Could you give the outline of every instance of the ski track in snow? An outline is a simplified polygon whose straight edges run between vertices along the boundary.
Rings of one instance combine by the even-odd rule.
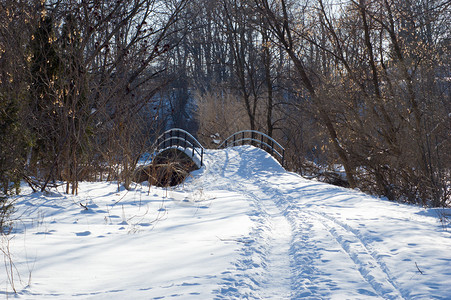
[[[316,217],[342,247],[356,265],[363,278],[371,285],[378,294],[386,299],[404,299],[391,278],[387,267],[373,256],[366,246],[354,231],[350,227],[323,213],[315,212],[306,212],[312,217]]]
[[[259,288],[258,298],[271,299],[279,298],[280,299],[289,299],[291,294],[291,268],[289,254],[290,244],[292,240],[291,234],[292,230],[290,225],[286,218],[275,204],[270,196],[257,192],[260,190],[257,185],[255,190],[250,190],[248,186],[240,186],[239,191],[247,197],[253,200],[256,208],[256,214],[252,216],[258,227],[253,234],[258,239],[264,243],[263,255],[262,255],[264,271],[258,284]]]
[[[275,186],[263,178],[253,176],[253,166],[247,166],[245,157],[238,159],[237,154],[230,158],[228,154],[224,162],[215,161],[215,168],[221,169],[222,179],[229,179],[228,187],[251,200],[255,209],[255,214],[251,219],[258,225],[252,234],[251,239],[243,250],[244,259],[236,263],[237,271],[245,271],[247,275],[230,273],[224,288],[220,291],[223,296],[239,298],[243,296],[256,299],[327,298],[339,293],[340,281],[336,282],[327,274],[315,267],[316,261],[321,261],[320,252],[341,253],[332,259],[348,260],[348,265],[352,265],[356,275],[363,281],[357,285],[355,296],[344,292],[346,296],[371,298],[400,299],[404,298],[392,279],[386,266],[375,257],[354,231],[344,224],[324,213],[305,210],[303,207],[290,205],[289,199],[284,196],[283,186]],[[322,232],[319,236],[328,236],[333,238],[335,242],[322,248],[317,244],[322,244],[311,234],[314,226]],[[312,251],[306,252],[309,244]],[[248,269],[257,269],[249,274]],[[246,180],[246,186],[239,183]],[[241,278],[236,281],[231,278]],[[292,235],[298,236],[295,240]],[[302,248],[302,253],[297,252]],[[323,262],[328,263],[326,258]]]
[[[263,178],[252,174],[261,174],[261,170],[254,170],[255,166],[249,166],[246,159],[229,150],[223,161],[214,161],[212,168],[205,173],[220,174],[221,180],[214,179],[208,182],[223,182],[227,179],[227,187],[249,199],[254,207],[254,213],[251,217],[256,227],[244,244],[241,254],[243,258],[235,263],[235,271],[226,271],[223,286],[218,292],[220,297],[265,299],[316,298],[331,297],[339,292],[340,282],[332,280],[329,275],[316,267],[316,262],[321,261],[320,252],[341,253],[332,259],[347,260],[363,283],[357,285],[355,297],[394,299],[403,299],[402,295],[396,287],[385,265],[374,258],[363,242],[346,226],[322,213],[307,211],[302,207],[290,205],[289,199],[284,195],[283,186],[275,186]],[[318,246],[322,243],[316,239],[317,236],[334,238],[332,245]],[[316,236],[311,233],[318,230],[322,233]],[[310,247],[312,251],[306,251]],[[331,260],[325,259],[325,263]]]
[[[275,204],[271,195],[264,194],[258,185],[252,187],[249,182],[253,177],[245,171],[248,167],[236,152],[232,158],[227,153],[223,161],[215,160],[211,165],[210,170],[205,170],[208,175],[203,178],[209,178],[208,183],[209,187],[230,189],[248,199],[252,204],[254,211],[250,217],[256,226],[247,239],[241,241],[244,245],[240,253],[242,258],[234,263],[234,269],[223,273],[223,285],[217,292],[217,298],[222,299],[239,298],[262,299],[291,299],[291,270],[289,252],[291,240],[291,227],[286,218]],[[227,182],[226,186],[216,186],[211,183],[218,182],[224,183],[224,179]],[[221,181],[213,177],[220,175]]]

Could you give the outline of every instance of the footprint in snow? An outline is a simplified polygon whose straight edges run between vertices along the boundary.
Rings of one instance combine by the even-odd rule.
[[[54,232],[56,232],[56,230],[49,230],[51,231],[40,232],[36,232],[35,235],[50,235]]]
[[[83,232],[79,232],[75,233],[77,237],[78,236],[88,236],[92,233],[89,231],[85,231]]]

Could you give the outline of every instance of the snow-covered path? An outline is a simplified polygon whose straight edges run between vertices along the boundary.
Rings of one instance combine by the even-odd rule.
[[[221,293],[227,297],[236,298],[244,297],[243,288],[247,290],[246,297],[261,299],[289,299],[291,295],[291,286],[292,274],[289,249],[292,241],[292,228],[287,219],[274,202],[273,194],[266,194],[264,190],[256,180],[258,171],[251,161],[242,160],[240,149],[228,149],[224,155],[212,155],[205,174],[201,177],[206,179],[199,184],[210,189],[221,189],[232,190],[252,204],[252,210],[249,216],[255,225],[248,238],[247,246],[242,249],[242,255],[245,259],[241,260],[236,264],[237,268],[231,272],[225,282],[226,286]],[[244,278],[238,281],[233,278]],[[252,277],[245,274],[250,272]],[[276,163],[276,168],[281,168]],[[261,154],[267,155],[263,151]]]
[[[0,295],[28,299],[305,299],[451,299],[451,236],[437,216],[450,211],[404,205],[368,196],[360,192],[307,180],[295,174],[287,172],[267,153],[250,145],[220,150],[207,150],[204,167],[192,175],[185,184],[170,190],[138,185],[131,191],[117,190],[113,183],[82,183],[79,197],[69,196],[56,191],[47,195],[30,193],[17,199],[18,221],[9,246],[16,266],[15,277],[16,295],[12,294],[5,266],[0,265]],[[87,205],[89,210],[83,210],[79,203]]]
[[[255,240],[265,244],[260,245],[261,251],[252,251],[265,254],[260,257],[262,263],[254,265],[264,266],[264,270],[257,274],[253,273],[251,284],[252,296],[256,298],[275,299],[330,297],[369,297],[376,296],[377,292],[371,285],[370,281],[361,278],[361,274],[357,259],[353,260],[351,254],[353,247],[339,249],[342,244],[338,239],[333,240],[332,232],[336,232],[335,226],[327,227],[325,219],[312,212],[305,212],[302,206],[292,205],[290,210],[288,206],[294,201],[289,201],[285,194],[286,185],[273,182],[276,177],[285,173],[277,164],[271,166],[259,164],[254,153],[241,150],[229,149],[224,163],[217,159],[212,165],[224,172],[212,172],[222,175],[220,180],[211,180],[212,183],[219,182],[223,184],[227,181],[227,188],[235,191],[252,201],[255,211],[253,221],[258,224],[258,228]],[[229,292],[227,296],[238,297],[242,296],[242,289],[236,289],[234,294]],[[330,259],[321,259],[321,267],[315,265],[319,258],[326,256]],[[386,293],[392,292],[396,295],[396,289],[387,289]],[[380,288],[374,282],[376,290],[382,290],[382,283]],[[310,245],[314,251],[305,251]],[[293,234],[297,236],[293,244]],[[350,286],[349,281],[356,282]]]
[[[212,155],[211,172],[219,177],[210,181],[211,175],[203,176],[207,182],[201,184],[218,187],[217,183],[242,195],[252,203],[254,211],[252,219],[258,229],[249,234],[254,243],[251,253],[262,253],[254,263],[248,262],[246,271],[251,292],[247,296],[269,299],[302,299],[306,298],[317,299],[372,299],[448,298],[439,295],[451,295],[451,288],[440,274],[449,274],[451,253],[445,250],[444,244],[451,246],[450,233],[441,231],[440,223],[419,208],[385,201],[353,191],[304,179],[295,174],[287,173],[265,153],[251,147],[227,149],[225,155],[218,153]],[[425,269],[431,258],[423,257],[422,251],[439,254],[443,257],[431,265],[429,277],[435,277],[424,285],[416,285],[424,279],[419,263]],[[234,293],[229,290],[228,296],[239,297],[243,295],[243,289],[237,288]],[[263,268],[259,271],[249,272],[256,265]],[[441,240],[438,244],[431,240]]]

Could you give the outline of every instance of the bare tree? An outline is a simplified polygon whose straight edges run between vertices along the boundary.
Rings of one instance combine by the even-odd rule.
[[[286,1],[284,0],[277,4],[264,1],[255,1],[261,13],[265,15],[269,24],[277,39],[291,59],[300,77],[301,82],[303,86],[309,94],[310,99],[317,109],[319,118],[321,119],[329,134],[332,144],[342,163],[345,169],[348,181],[351,187],[355,187],[356,183],[354,178],[355,174],[355,166],[353,166],[349,156],[340,140],[336,127],[331,119],[331,115],[323,101],[319,95],[312,79],[307,70],[303,61],[296,52],[296,45],[293,36],[293,30],[291,29],[290,20],[289,9]]]
[[[436,164],[450,153],[442,146],[449,143],[449,138],[444,135],[450,107],[438,99],[449,98],[449,91],[444,88],[441,64],[448,64],[442,50],[448,37],[445,31],[450,28],[443,20],[449,13],[449,4],[445,1],[417,1],[400,3],[387,1],[352,1],[341,3],[329,2],[321,0],[303,3],[284,0],[280,1],[256,1],[256,6],[265,18],[278,43],[283,47],[293,64],[313,109],[312,111],[325,127],[334,150],[344,167],[350,186],[359,186],[376,193],[384,194],[391,199],[403,198],[413,202],[430,203],[435,206],[445,204],[447,195],[443,164]]]
[[[29,126],[36,142],[33,148],[32,161],[37,168],[35,175],[44,180],[43,190],[49,181],[62,180],[67,182],[67,193],[71,184],[73,193],[77,193],[77,183],[93,169],[92,164],[102,166],[105,159],[115,158],[113,165],[122,165],[112,178],[123,180],[129,185],[130,174],[136,163],[137,158],[148,144],[157,111],[148,108],[159,106],[160,100],[154,96],[171,81],[164,73],[166,68],[162,60],[175,45],[171,43],[170,37],[178,31],[175,26],[187,2],[183,0],[170,2],[154,0],[128,1],[60,1],[47,1],[36,10],[24,12],[34,16],[35,27],[30,33],[30,80],[31,85]],[[141,116],[144,111],[152,114],[146,117]]]

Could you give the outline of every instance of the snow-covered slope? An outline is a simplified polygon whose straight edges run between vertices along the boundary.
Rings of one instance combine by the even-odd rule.
[[[185,184],[174,189],[166,189],[137,185],[129,192],[109,183],[81,183],[79,196],[69,196],[55,190],[50,194],[26,194],[17,199],[15,232],[9,236],[9,248],[15,265],[13,282],[18,295],[11,294],[10,269],[0,265],[0,297],[15,297],[22,299],[234,299],[449,299],[451,294],[451,235],[437,217],[438,210],[430,210],[386,201],[355,191],[308,180],[286,171],[267,153],[250,145],[220,150],[207,150],[204,167],[192,175]],[[2,249],[8,250],[4,239]]]

